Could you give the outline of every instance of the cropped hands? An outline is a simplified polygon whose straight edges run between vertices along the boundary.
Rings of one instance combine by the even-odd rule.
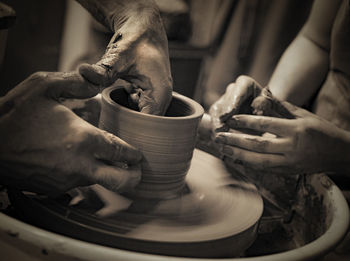
[[[141,112],[159,115],[164,115],[172,97],[172,80],[170,68],[167,37],[156,4],[151,0],[139,0],[135,1],[123,0],[76,0],[85,8],[102,24],[114,33],[101,60],[92,65],[84,64],[80,66],[79,71],[83,77],[92,83],[105,87],[112,85],[118,79],[123,79],[131,84],[127,89],[130,94],[131,101],[136,104]]]
[[[141,177],[140,163],[142,156],[138,150],[117,137],[90,124],[76,115],[68,108],[61,103],[61,99],[81,99],[94,97],[100,89],[87,81],[77,72],[66,73],[58,72],[40,72],[32,75],[0,99],[0,184],[19,189],[55,196],[75,187],[98,183],[113,191],[121,192],[129,189],[137,185]]]
[[[130,189],[137,185],[141,178],[140,163],[143,155],[136,149],[115,136],[97,128],[76,115],[66,106],[70,99],[84,99],[93,97],[104,88],[114,84],[118,78],[129,82],[130,86],[127,90],[130,94],[130,100],[139,107],[140,112],[160,115],[164,114],[171,100],[172,94],[172,80],[170,68],[167,37],[156,4],[150,0],[78,0],[96,19],[114,33],[103,57],[94,65],[85,64],[81,65],[78,72],[65,73],[57,72],[39,72],[32,75],[17,86],[5,96],[0,98],[0,164],[0,184],[19,189],[56,196],[72,188],[97,183],[113,191],[122,192]]]
[[[285,174],[291,174],[314,173],[322,171],[349,171],[350,153],[350,133],[308,111],[293,105],[285,101],[280,101],[273,97],[267,88],[262,88],[256,81],[246,76],[240,76],[235,83],[229,85],[225,93],[210,109],[215,142],[219,144],[223,155],[231,158],[237,163],[266,172]]]

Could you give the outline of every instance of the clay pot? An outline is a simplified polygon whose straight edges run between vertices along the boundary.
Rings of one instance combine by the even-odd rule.
[[[203,107],[193,100],[177,93],[173,93],[173,98],[165,116],[158,116],[141,113],[129,108],[128,101],[128,95],[122,87],[112,87],[105,89],[102,93],[102,106],[99,127],[114,134],[139,149],[143,154],[144,158],[142,164],[142,175],[141,182],[132,193],[133,196],[144,198],[170,198],[178,196],[185,185],[185,178],[190,165],[195,145],[198,126],[204,112]]]

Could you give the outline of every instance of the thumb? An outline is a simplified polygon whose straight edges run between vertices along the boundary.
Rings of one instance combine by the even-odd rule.
[[[98,94],[99,92],[99,86],[94,85],[87,81],[77,72],[52,72],[54,73],[49,73],[47,79],[48,83],[47,96],[48,96],[56,100],[60,98],[75,98],[79,99],[90,98]]]
[[[121,34],[115,33],[111,39],[108,45],[104,54],[99,61],[95,64],[83,64],[79,66],[79,73],[88,81],[94,84],[106,87],[111,85],[118,79],[121,74],[125,74],[130,67],[133,59],[130,56],[129,52],[127,52],[129,48],[131,39],[128,39],[124,37],[122,38]]]
[[[172,86],[168,84],[162,84],[164,85],[159,85],[151,87],[153,89],[144,90],[146,91],[141,91],[141,93],[138,106],[141,112],[144,113],[158,115],[165,115],[166,112],[170,104],[172,97]]]
[[[79,72],[85,79],[93,84],[98,85],[105,87],[109,86],[113,84],[114,80],[112,76],[112,69],[106,66],[99,64],[83,64],[78,67]]]
[[[290,109],[289,111],[290,106],[285,106],[285,102],[283,102],[275,98],[268,89],[269,88],[264,88],[259,96],[255,98],[251,104],[251,106],[254,110],[253,113],[257,115],[262,115],[283,118],[292,119],[296,118],[295,117]]]
[[[94,147],[95,152],[94,153],[95,158],[100,160],[109,162],[113,164],[120,162],[126,163],[130,165],[136,164],[140,162],[142,158],[141,152],[121,139],[112,134],[102,130],[97,129],[98,132],[96,138],[96,143]]]
[[[125,168],[119,168],[114,166],[110,166],[102,163],[100,163],[93,174],[92,180],[96,183],[99,184],[112,191],[118,192],[122,192],[127,191],[132,189],[140,182],[141,178],[141,169],[139,166],[135,166],[124,169]]]

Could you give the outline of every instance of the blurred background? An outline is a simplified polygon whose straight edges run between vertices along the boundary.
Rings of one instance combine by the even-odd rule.
[[[174,83],[174,90],[196,100],[203,105],[206,109],[223,94],[227,85],[242,74],[251,76],[263,85],[266,85],[281,55],[305,22],[311,9],[313,0],[156,0],[168,35],[171,66]],[[4,3],[12,7],[16,14],[10,13],[10,20],[3,19],[0,25],[0,96],[4,95],[31,74],[37,71],[66,71],[75,70],[81,62],[95,63],[100,59],[112,35],[93,19],[88,12],[73,0],[33,0],[29,1],[13,0],[0,0]],[[269,188],[278,187],[281,182],[268,183]],[[295,187],[289,186],[284,193],[294,192]],[[0,15],[6,11],[0,5]]]

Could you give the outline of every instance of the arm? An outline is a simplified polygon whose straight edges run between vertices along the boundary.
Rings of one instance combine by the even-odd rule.
[[[332,1],[316,0],[313,6],[308,20],[298,35],[284,53],[279,62],[269,82],[269,87],[274,96],[281,100],[286,100],[296,105],[301,106],[307,103],[308,101],[317,90],[325,79],[329,68],[329,57],[331,33],[334,20],[341,2],[338,0]]]
[[[223,154],[238,162],[256,169],[273,173],[286,174],[316,173],[321,171],[336,172],[346,175],[350,175],[350,132],[342,129],[310,112],[295,106],[287,102],[282,102],[283,106],[294,116],[294,119],[289,119],[263,116],[249,115],[235,115],[226,123],[233,129],[241,130],[247,129],[263,133],[271,133],[268,135],[253,135],[246,133],[222,132],[217,134],[215,141],[219,143],[223,144],[222,150]]]
[[[77,116],[70,110],[59,102],[62,98],[88,98],[97,94],[98,89],[82,78],[78,73],[46,72],[40,72],[32,75],[10,91],[7,95],[0,99],[0,184],[21,189],[55,196],[74,187],[98,183],[112,190],[119,191],[130,188],[136,185],[140,179],[141,173],[139,166],[142,156],[140,152],[115,136],[93,126]],[[121,162],[129,164],[129,168],[119,168]]]
[[[329,67],[329,60],[330,38],[333,23],[340,4],[340,0],[331,1],[319,0],[315,0],[311,13],[308,20],[301,31],[282,56],[272,76],[268,85],[271,92],[277,99],[289,101],[296,105],[300,106],[304,105],[321,85],[327,74]],[[240,76],[235,83],[231,83],[227,88],[225,94],[216,102],[211,107],[209,112],[211,116],[214,130],[228,130],[229,128],[224,122],[233,115],[244,113],[252,113],[253,111],[249,110],[252,100],[261,94],[262,87],[247,76]]]
[[[126,0],[76,0],[86,9],[87,9],[96,20],[108,28],[111,32],[115,32],[125,24],[135,22],[137,27],[144,23],[149,23],[153,18],[157,19],[158,14],[158,10],[156,5],[153,0],[138,0],[134,1]],[[136,21],[140,19],[140,22]]]
[[[171,100],[172,84],[167,37],[156,4],[151,0],[138,0],[134,1],[124,0],[78,0],[97,20],[109,28],[114,34],[109,44],[103,57],[96,64],[90,65],[85,64],[80,67],[79,71],[84,78],[93,83],[105,87],[111,85],[119,78],[125,80],[130,83],[130,88],[126,89],[130,92],[130,97],[138,106],[141,112],[163,115],[164,114]]]

